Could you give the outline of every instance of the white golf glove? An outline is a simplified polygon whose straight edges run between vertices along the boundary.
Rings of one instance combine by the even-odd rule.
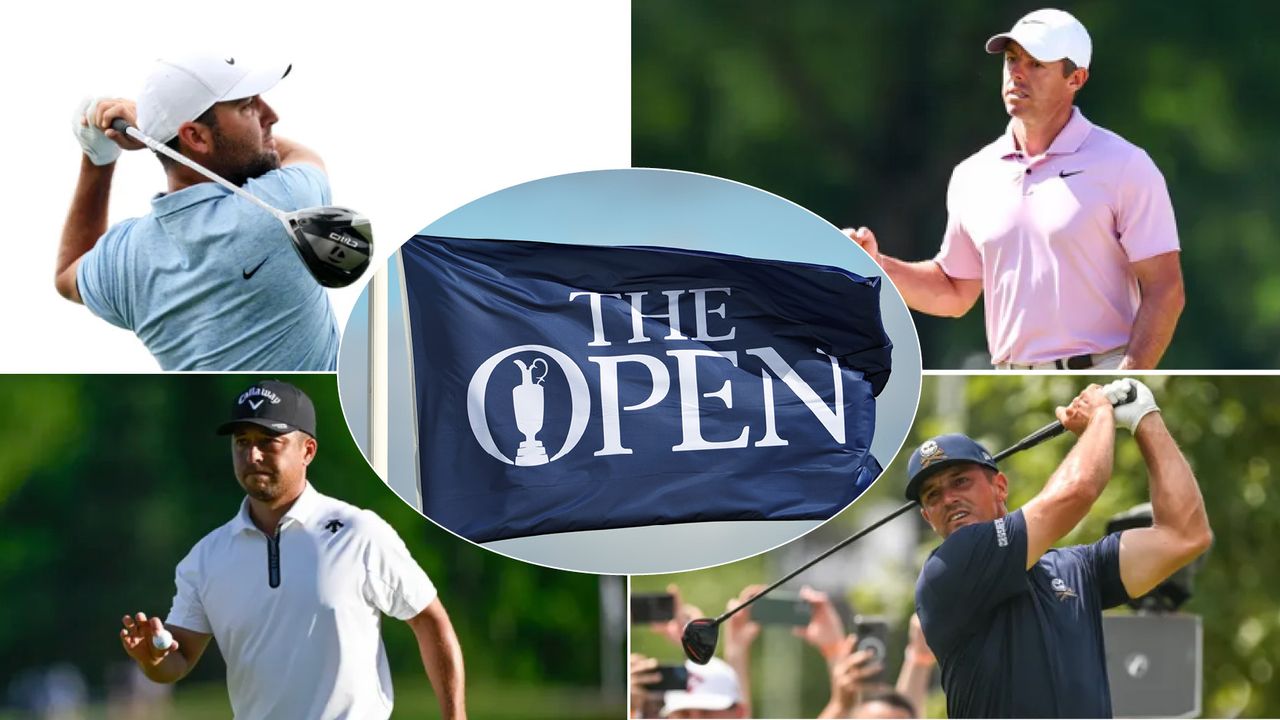
[[[1131,387],[1136,397],[1130,402],[1115,406],[1115,417],[1117,424],[1127,427],[1131,433],[1135,433],[1142,418],[1150,413],[1159,411],[1151,391],[1144,383],[1132,378],[1125,378],[1105,385],[1103,391],[1113,403],[1119,402],[1129,394]]]
[[[96,107],[101,98],[85,98],[79,105],[72,121],[73,125],[73,131],[84,153],[94,165],[103,166],[115,162],[123,150],[112,140],[106,137],[101,129],[90,124],[82,124],[83,121],[91,120],[90,115]]]

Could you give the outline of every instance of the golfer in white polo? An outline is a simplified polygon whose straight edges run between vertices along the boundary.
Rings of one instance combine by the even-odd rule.
[[[236,517],[203,538],[179,564],[176,573],[177,591],[166,622],[142,613],[124,617],[120,637],[125,650],[154,682],[173,683],[188,675],[215,636],[226,662],[229,697],[236,719],[286,719],[389,718],[393,706],[390,673],[379,630],[382,613],[406,621],[417,637],[423,663],[445,718],[465,718],[462,652],[435,588],[392,527],[374,513],[321,494],[307,480],[307,468],[316,455],[315,412],[309,397],[292,385],[269,380],[250,387],[235,400],[232,419],[218,428],[219,434],[232,434],[234,472],[247,495]],[[153,639],[164,630],[173,636],[167,647],[157,648]]]

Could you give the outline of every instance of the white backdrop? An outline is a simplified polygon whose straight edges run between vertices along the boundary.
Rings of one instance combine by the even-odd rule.
[[[4,321],[0,344],[0,372],[57,372],[158,371],[158,365],[137,339],[57,296],[52,280],[61,229],[78,172],[80,152],[69,127],[77,102],[86,95],[135,95],[153,59],[193,48],[233,55],[278,57],[293,62],[293,72],[265,97],[281,116],[275,132],[318,150],[329,170],[335,204],[356,208],[373,220],[379,262],[405,239],[442,214],[482,195],[526,180],[580,170],[630,165],[630,3],[592,0],[541,2],[471,0],[445,3],[319,2],[123,3],[25,4],[8,9],[0,86],[9,103],[0,120],[4,140],[0,192],[5,212],[6,281],[0,285]],[[163,171],[148,150],[124,154],[115,174],[110,210],[111,222],[148,212],[151,195],[164,189]],[[358,285],[331,294],[342,327],[362,287]]]

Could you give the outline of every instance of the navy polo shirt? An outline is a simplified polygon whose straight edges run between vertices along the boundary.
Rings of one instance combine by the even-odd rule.
[[[1102,630],[1102,610],[1123,603],[1127,598],[1119,571],[1119,533],[1114,533],[1093,544],[1048,550],[1030,570],[1026,570],[1027,546],[1026,523],[1021,509],[997,520],[959,528],[928,557],[916,587],[916,608],[929,645],[939,660],[949,717],[1112,717]]]

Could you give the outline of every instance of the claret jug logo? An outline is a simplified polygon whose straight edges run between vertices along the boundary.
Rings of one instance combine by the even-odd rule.
[[[722,287],[616,293],[569,292],[564,313],[583,313],[580,339],[566,337],[560,347],[534,343],[516,345],[493,352],[471,373],[466,398],[469,427],[477,443],[492,458],[517,467],[538,467],[564,458],[586,441],[594,456],[633,455],[644,442],[626,436],[623,417],[630,413],[667,413],[660,425],[672,428],[665,453],[788,446],[787,432],[813,434],[813,422],[797,428],[779,428],[777,405],[803,406],[838,446],[846,444],[844,374],[861,379],[861,373],[845,368],[820,347],[806,358],[784,358],[773,346],[741,347],[735,325],[728,309],[733,290]],[[804,379],[791,363],[821,359],[830,373]],[[643,312],[646,298],[665,298],[666,312]],[[568,352],[571,342],[587,349],[586,364],[580,365]],[[598,437],[586,438],[588,426],[599,428]]]

